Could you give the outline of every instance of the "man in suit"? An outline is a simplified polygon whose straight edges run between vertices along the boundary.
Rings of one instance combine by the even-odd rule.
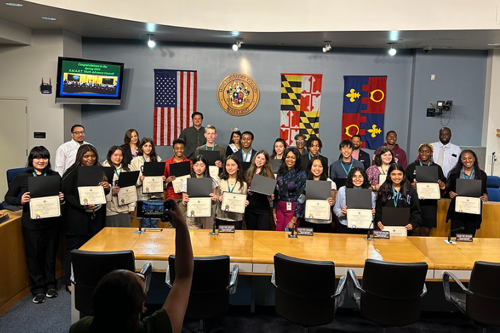
[[[352,136],[351,140],[353,144],[353,146],[352,157],[357,160],[361,162],[364,166],[365,170],[370,167],[371,163],[370,155],[366,152],[360,149],[361,143],[362,143],[361,136],[356,134]]]
[[[241,144],[242,148],[234,154],[234,156],[244,163],[248,163],[252,161],[252,159],[257,153],[257,151],[252,148],[253,141],[254,139],[254,135],[251,131],[246,131],[242,133],[241,140]]]
[[[328,172],[328,158],[319,154],[319,152],[322,147],[322,141],[317,136],[311,135],[308,141],[307,140],[307,145],[308,153],[304,155],[301,155],[301,166],[303,170],[307,172],[307,168],[310,161],[312,158],[319,156],[323,166],[325,172]]]

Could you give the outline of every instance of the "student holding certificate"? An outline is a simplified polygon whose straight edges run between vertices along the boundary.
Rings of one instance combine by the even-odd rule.
[[[304,193],[307,177],[305,171],[301,170],[301,156],[297,148],[293,147],[286,148],[284,162],[278,171],[276,189],[274,195],[273,214],[273,218],[276,225],[276,231],[282,231],[296,229],[299,225],[300,219],[304,217],[305,200]]]
[[[28,187],[28,179],[35,177],[43,177],[48,176],[57,177],[57,181],[60,182],[60,178],[59,174],[51,169],[49,152],[44,146],[38,146],[31,149],[28,158],[27,168],[25,172],[19,173],[12,181],[9,185],[8,191],[5,196],[5,201],[9,204],[18,206],[23,205],[23,213],[21,218],[23,235],[25,242],[27,266],[31,284],[31,291],[34,297],[33,303],[44,303],[45,297],[52,298],[58,296],[56,289],[56,258],[59,242],[59,217],[36,219],[31,219],[30,212],[30,194]],[[59,192],[59,199],[62,205],[64,202],[64,196],[62,192]]]
[[[247,190],[247,184],[244,179],[241,161],[233,155],[231,155],[224,160],[223,168],[223,172],[220,178],[219,185],[219,192],[218,199],[219,203],[217,209],[217,216],[216,220],[217,226],[222,225],[235,225],[235,229],[242,229],[243,215],[245,208],[250,203],[246,200]],[[232,194],[241,194],[237,196],[233,196]],[[225,201],[225,196],[227,197]]]
[[[410,215],[408,223],[404,225],[408,235],[421,224],[421,212],[417,193],[411,186],[406,177],[404,168],[401,165],[393,163],[388,170],[388,176],[386,180],[380,187],[376,203],[376,208],[375,221],[378,228],[382,230],[384,229],[384,225],[382,223],[382,215],[383,207],[389,207],[402,208],[400,207],[410,208]]]
[[[191,173],[191,178],[208,178],[212,179],[212,187],[213,191],[210,195],[214,204],[217,199],[216,190],[218,186],[217,181],[210,177],[209,170],[209,165],[207,159],[202,155],[198,155],[195,160],[193,166]],[[214,221],[213,210],[212,208],[212,216],[208,217],[187,217],[186,222],[190,230],[191,229],[212,229]],[[182,187],[181,192],[182,190],[183,199],[182,204],[186,207],[190,199],[187,193],[187,178],[183,179]]]
[[[272,155],[269,157],[272,159],[277,159],[282,160],[284,152],[287,147],[285,140],[281,138],[277,138],[274,143],[273,148]]]
[[[330,208],[330,215],[328,219],[319,219],[311,218],[305,215],[304,220],[302,227],[306,227],[313,228],[315,232],[332,232],[332,222],[331,207],[334,205],[337,188],[335,183],[331,179],[327,177],[327,168],[325,168],[320,157],[315,155],[310,161],[307,168],[307,180],[320,181],[329,182],[330,186],[330,196],[326,200]],[[306,188],[306,201],[308,200],[307,187]]]
[[[383,182],[387,177],[389,167],[395,162],[394,155],[391,149],[385,146],[381,146],[378,150],[374,158],[374,162],[375,164],[371,166],[366,170],[366,174],[368,175],[368,179],[371,185],[372,190],[376,192],[378,191]]]
[[[437,169],[436,176],[437,180],[433,189],[438,192],[439,197],[443,196],[446,190],[446,180],[442,168],[437,164],[432,161],[433,151],[433,146],[427,143],[422,143],[419,147],[419,158],[408,166],[406,170],[406,177],[411,184],[412,188],[416,190],[419,197],[419,203],[422,214],[422,224],[414,230],[413,235],[416,236],[429,236],[431,229],[437,227],[437,207],[439,198],[433,199],[426,198],[420,193],[424,190],[419,190],[417,184],[417,170],[426,167],[431,167]]]
[[[447,185],[449,196],[452,200],[448,210],[446,219],[447,223],[451,218],[451,231],[464,226],[464,230],[458,231],[460,233],[471,234],[474,236],[477,229],[479,229],[482,221],[482,214],[458,213],[455,208],[457,194],[456,189],[457,188],[456,183],[458,179],[463,179],[470,180],[475,179],[481,181],[481,193],[480,200],[483,202],[487,202],[488,198],[486,188],[487,175],[484,171],[480,170],[475,152],[471,150],[464,150],[461,153],[457,163],[454,168],[449,172]],[[452,232],[452,237],[456,236],[457,231]]]
[[[106,209],[105,205],[96,205],[92,204],[82,205],[80,199],[78,188],[78,174],[79,167],[91,167],[100,165],[97,151],[95,147],[89,144],[82,144],[77,152],[75,162],[64,174],[62,180],[62,188],[66,201],[63,217],[64,232],[66,236],[66,240],[67,246],[65,252],[65,279],[66,289],[71,293],[71,285],[70,281],[71,271],[71,251],[80,247],[101,230],[104,226]],[[97,185],[102,186],[105,193],[109,193],[110,189],[110,185],[104,173],[102,179]]]
[[[268,195],[251,191],[251,187],[252,181],[255,175],[258,175],[269,178],[274,179],[274,175],[270,165],[270,158],[268,154],[265,150],[261,150],[253,157],[251,165],[246,174],[246,180],[249,188],[248,193],[248,199],[249,203],[245,210],[245,216],[246,226],[248,230],[270,230],[271,217],[270,202],[274,197]],[[285,144],[276,140],[275,145],[276,148],[276,143]]]
[[[106,159],[103,163],[104,166],[113,168],[113,177],[110,182],[112,185],[111,191],[106,195],[106,214],[105,227],[131,227],[131,217],[130,213],[135,210],[136,202],[134,202],[127,204],[120,204],[118,197],[119,190],[118,181],[122,172],[130,171],[129,167],[123,163],[124,152],[122,148],[118,146],[112,146],[109,150]]]
[[[143,183],[145,176],[143,175],[144,167],[145,162],[160,162],[162,161],[161,157],[156,154],[156,152],[153,140],[150,138],[143,138],[140,143],[139,148],[139,156],[135,157],[132,161],[129,168],[133,171],[140,171],[139,177],[137,181],[137,191],[138,201],[145,201],[150,200],[156,198],[161,199],[162,193],[143,193]],[[158,228],[158,219],[153,218],[149,218],[141,217],[140,223],[142,228]],[[166,180],[165,176],[163,176],[163,180]]]
[[[370,189],[371,187],[366,173],[361,167],[355,167],[350,172],[346,181],[346,185],[340,188],[337,193],[334,209],[334,214],[338,217],[339,223],[337,226],[337,232],[341,233],[364,234],[366,233],[366,229],[358,228],[349,228],[347,217],[348,213],[347,200],[346,201],[347,195],[346,193],[347,189]],[[376,196],[372,190],[371,194],[372,206],[372,215],[375,214]]]

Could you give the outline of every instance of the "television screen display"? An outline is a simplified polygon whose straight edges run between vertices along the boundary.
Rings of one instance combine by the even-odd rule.
[[[121,93],[123,82],[123,74],[124,64],[109,62],[84,59],[68,58],[59,57],[58,64],[58,76],[56,99],[56,103],[73,104],[98,104],[119,105],[121,102]]]

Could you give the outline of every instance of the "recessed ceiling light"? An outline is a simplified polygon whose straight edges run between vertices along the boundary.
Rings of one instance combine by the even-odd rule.
[[[23,4],[12,2],[6,2],[5,5],[13,7],[23,7]]]
[[[56,18],[52,17],[47,17],[45,16],[40,18],[44,19],[42,20],[55,21],[56,21]]]
[[[500,43],[488,43],[490,44],[486,44],[489,46],[500,46]]]

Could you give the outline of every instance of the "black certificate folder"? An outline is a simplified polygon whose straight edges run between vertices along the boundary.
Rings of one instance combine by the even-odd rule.
[[[306,183],[306,199],[311,200],[324,200],[330,197],[331,195],[331,189],[332,185],[330,181],[321,181],[307,180]]]
[[[416,178],[417,182],[433,183],[437,182],[439,178],[438,173],[438,167],[434,165],[435,166],[423,166],[417,165],[415,171],[416,169]]]
[[[263,194],[268,195],[272,195],[274,192],[276,185],[276,181],[274,178],[270,178],[255,174],[252,180],[251,187],[251,191],[254,192]]]
[[[187,181],[187,194],[191,197],[209,197],[212,192],[212,178],[188,178]]]
[[[410,216],[410,208],[404,207],[399,208],[393,207],[382,207],[382,221],[381,221],[384,226],[405,226],[411,222],[409,222]]]
[[[366,189],[346,188],[346,206],[350,209],[372,209],[372,190]]]
[[[215,165],[216,160],[220,160],[220,152],[218,151],[203,150],[199,150],[199,154],[205,157],[210,165]]]
[[[79,166],[78,169],[78,175],[77,186],[98,186],[100,182],[102,182],[104,177],[103,166]],[[107,181],[110,182],[112,181]]]
[[[146,162],[145,164],[144,162],[143,175],[146,176],[161,176],[164,174],[165,170],[165,162]],[[169,167],[172,168],[172,165]],[[185,162],[188,163],[189,165],[189,162]]]
[[[472,180],[464,179],[457,179],[456,182],[456,191],[457,195],[461,196],[474,197],[479,197],[484,193],[481,193],[481,189],[482,185],[481,180],[471,179]]]
[[[41,197],[54,196],[59,195],[60,189],[60,177],[56,175],[51,176],[39,177],[28,177],[28,189],[30,193],[30,196],[34,198]]]
[[[134,186],[136,183],[139,177],[139,171],[133,171],[129,172],[121,172],[118,181],[118,185],[119,187],[123,187]]]

